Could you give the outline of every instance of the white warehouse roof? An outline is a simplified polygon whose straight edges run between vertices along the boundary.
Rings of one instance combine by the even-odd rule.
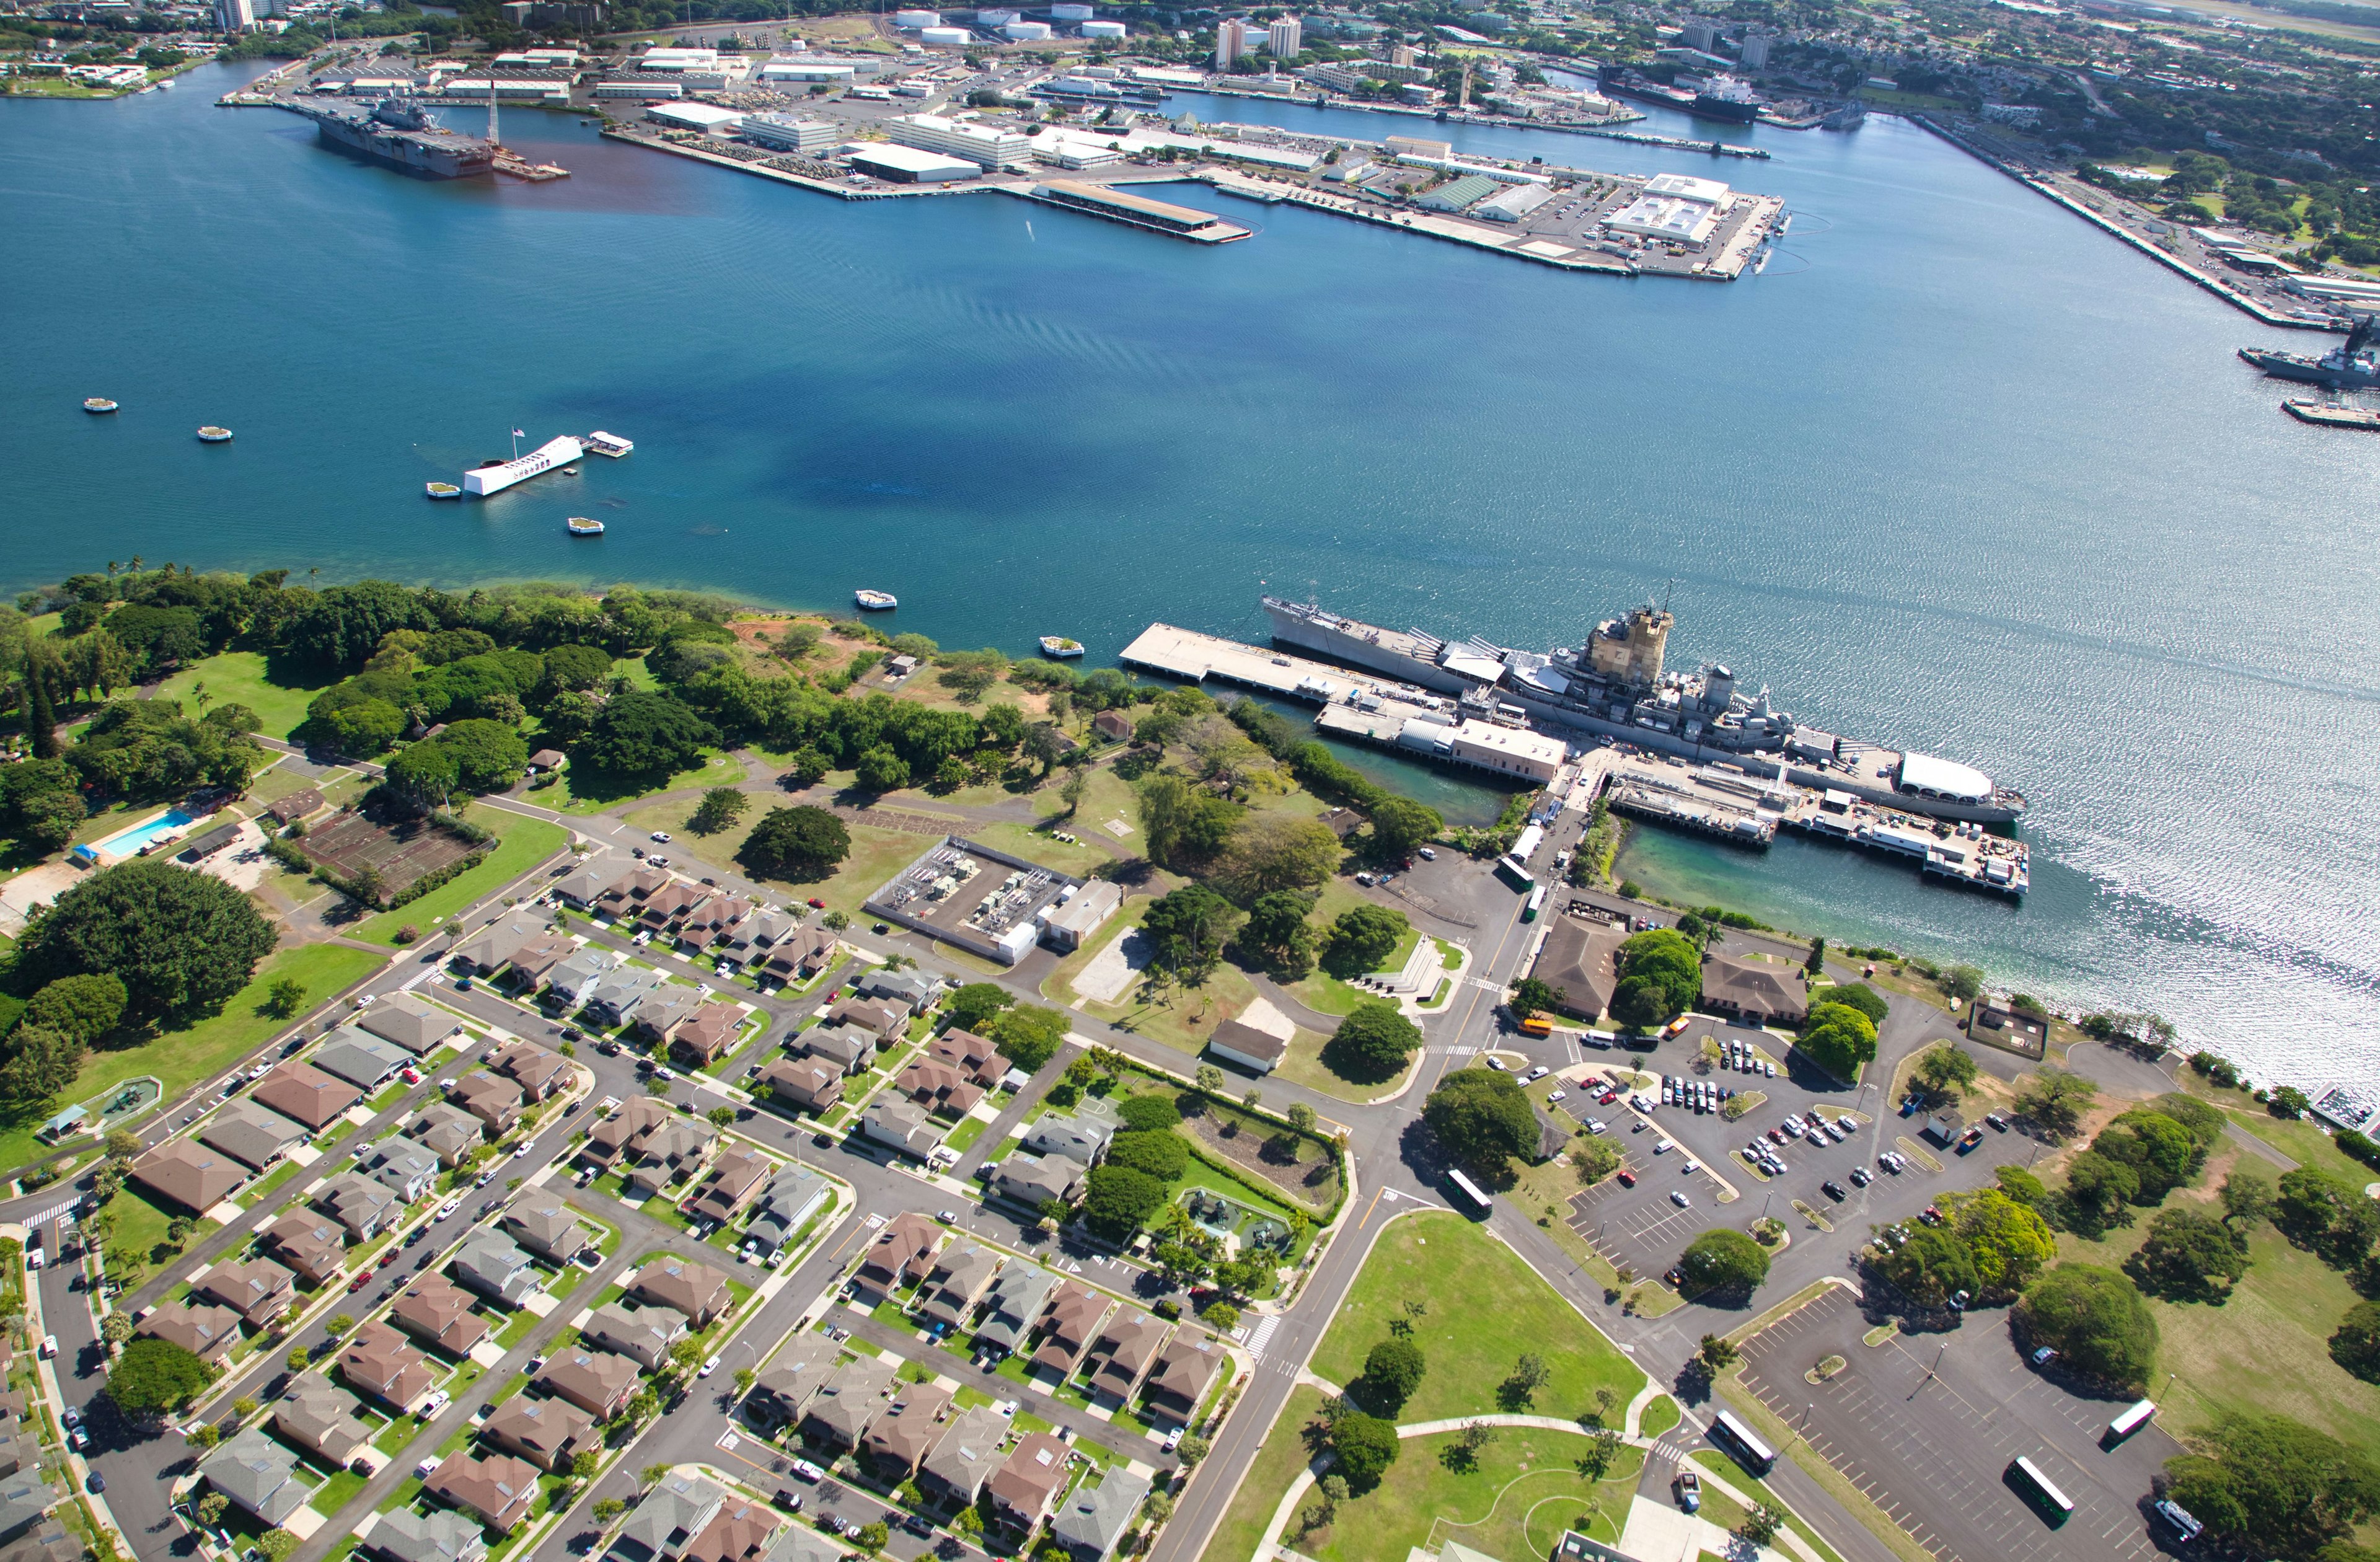
[[[741,112],[715,105],[698,103],[655,104],[647,109],[648,120],[685,128],[713,132],[738,126],[746,116]]]
[[[1646,196],[1694,201],[1715,205],[1725,201],[1730,193],[1729,186],[1719,181],[1675,174],[1664,174],[1648,180],[1645,188]]]
[[[1979,801],[1989,800],[1994,789],[1988,775],[1970,766],[1915,752],[1903,753],[1898,778],[1901,788],[1944,798]]]

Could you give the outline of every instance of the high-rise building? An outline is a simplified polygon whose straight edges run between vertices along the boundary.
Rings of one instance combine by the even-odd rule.
[[[251,0],[215,0],[215,16],[218,29],[228,33],[245,32],[253,29],[256,23],[255,14]]]
[[[1740,56],[1741,62],[1747,68],[1765,68],[1768,62],[1769,53],[1773,40],[1771,35],[1759,32],[1748,32],[1742,41]]]
[[[1251,30],[1246,23],[1237,18],[1227,18],[1219,24],[1214,59],[1218,68],[1229,68],[1247,53]]]
[[[1388,58],[1388,64],[1400,67],[1414,67],[1416,63],[1416,52],[1410,44],[1398,44],[1390,50]]]
[[[1295,17],[1287,17],[1272,22],[1267,31],[1266,52],[1279,57],[1293,57],[1302,51],[1302,20]]]
[[[1686,46],[1706,53],[1711,52],[1717,38],[1717,29],[1714,23],[1706,20],[1696,19],[1686,22],[1682,27],[1679,41]]]

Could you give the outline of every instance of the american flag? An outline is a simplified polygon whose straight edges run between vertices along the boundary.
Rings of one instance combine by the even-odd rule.
[[[524,429],[516,428],[513,432],[513,437],[518,438],[527,436]]]

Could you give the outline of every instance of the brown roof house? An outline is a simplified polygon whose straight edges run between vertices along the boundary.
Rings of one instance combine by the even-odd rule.
[[[333,1385],[320,1373],[300,1373],[275,1406],[273,1423],[282,1436],[312,1453],[334,1468],[343,1469],[369,1443],[373,1425],[361,1419],[361,1403],[355,1396]]]
[[[1060,1287],[1042,1319],[1042,1336],[1032,1359],[1034,1366],[1052,1369],[1062,1377],[1071,1375],[1092,1342],[1110,1304],[1107,1296],[1070,1280]]]
[[[361,1091],[303,1062],[293,1061],[280,1064],[250,1091],[250,1099],[318,1132],[364,1098]]]
[[[844,1069],[835,1064],[806,1056],[774,1060],[759,1074],[758,1082],[780,1101],[803,1110],[820,1114],[842,1099],[846,1076]]]
[[[1098,1364],[1090,1381],[1095,1389],[1126,1401],[1155,1357],[1166,1332],[1166,1325],[1150,1315],[1123,1308],[1094,1347],[1093,1356]]]
[[[724,1275],[704,1263],[666,1254],[642,1264],[627,1296],[639,1303],[669,1308],[683,1315],[695,1329],[706,1327],[733,1306],[733,1298]]]
[[[608,1420],[618,1414],[637,1390],[639,1380],[638,1364],[625,1357],[606,1350],[570,1346],[553,1352],[537,1382],[550,1392],[599,1418]]]
[[[1269,1073],[1286,1056],[1287,1041],[1233,1019],[1221,1021],[1209,1039],[1208,1047],[1220,1059],[1258,1075]]]
[[[158,1305],[136,1329],[136,1336],[163,1339],[219,1367],[225,1364],[234,1346],[242,1339],[240,1314],[226,1307],[205,1305],[192,1307],[184,1302],[169,1301]]]
[[[565,1469],[577,1452],[600,1443],[591,1416],[560,1398],[537,1398],[516,1395],[480,1427],[480,1435],[496,1447],[553,1472]]]
[[[461,1107],[446,1102],[433,1102],[404,1130],[437,1157],[441,1165],[452,1170],[463,1163],[474,1149],[485,1141],[485,1127],[479,1118]]]
[[[540,1491],[536,1468],[519,1459],[501,1455],[479,1458],[460,1450],[444,1460],[425,1483],[425,1489],[435,1498],[478,1517],[488,1528],[508,1532],[527,1517],[531,1501]]]
[[[931,1265],[927,1262],[941,1241],[941,1228],[925,1216],[911,1210],[892,1217],[878,1234],[856,1276],[862,1285],[886,1294],[904,1283],[922,1278]]]
[[[1047,1433],[1031,1433],[1022,1436],[1004,1462],[992,1473],[987,1483],[1004,1520],[1027,1532],[1047,1516],[1065,1485],[1070,1471],[1070,1453],[1065,1444]]]
[[[335,1224],[315,1214],[300,1211],[284,1216],[265,1230],[264,1236],[281,1260],[299,1276],[321,1286],[339,1278],[344,1274],[346,1250],[343,1230]]]
[[[571,1064],[555,1052],[528,1042],[516,1041],[500,1052],[495,1064],[497,1070],[518,1085],[528,1101],[542,1101],[567,1088],[575,1080]]]
[[[875,1418],[863,1437],[860,1450],[887,1480],[896,1482],[912,1476],[941,1434],[943,1417],[953,1399],[952,1393],[930,1384],[903,1385],[890,1408],[891,1413]]]
[[[1185,1418],[1194,1412],[1229,1356],[1213,1338],[1193,1338],[1185,1332],[1178,1335],[1160,1353],[1144,1387],[1150,1399]]]
[[[419,1340],[457,1356],[467,1354],[491,1332],[487,1321],[473,1312],[474,1299],[441,1275],[432,1272],[417,1276],[407,1287],[388,1315],[391,1322]]]
[[[1590,1022],[1600,1017],[1609,1004],[1617,984],[1616,956],[1627,936],[1624,927],[1566,915],[1554,918],[1530,973],[1554,990],[1559,1009],[1571,1017]]]
[[[926,1055],[958,1070],[965,1079],[987,1091],[996,1087],[1011,1068],[1010,1062],[990,1041],[961,1029],[952,1028],[929,1043]]]
[[[492,1134],[499,1135],[510,1129],[520,1117],[524,1093],[516,1083],[482,1069],[465,1074],[448,1085],[450,1099],[481,1121]]]
[[[569,1263],[594,1245],[576,1214],[558,1198],[540,1189],[526,1189],[500,1221],[500,1228],[530,1252],[555,1263]]]
[[[846,998],[834,1005],[825,1017],[825,1023],[832,1025],[847,1025],[865,1031],[875,1036],[880,1044],[898,1037],[906,1018],[904,1008],[894,1004],[880,1001]]]
[[[686,1544],[679,1562],[759,1562],[765,1556],[771,1562],[794,1562],[791,1547],[771,1547],[770,1542],[781,1526],[771,1508],[745,1498],[730,1495],[709,1523]],[[807,1531],[814,1540],[825,1539],[816,1531]]]
[[[369,1394],[404,1413],[411,1414],[428,1396],[436,1384],[422,1357],[407,1344],[401,1333],[382,1323],[376,1321],[365,1323],[344,1345],[337,1359],[342,1378],[352,1390]]]
[[[820,927],[798,928],[771,946],[761,974],[781,983],[805,980],[823,970],[834,961],[839,946],[833,934]]]
[[[1807,1015],[1809,1003],[1800,972],[1792,968],[1739,960],[1724,956],[1706,955],[1700,1008],[1707,1012],[1730,1015],[1751,1026],[1798,1026]]]
[[[185,1138],[166,1143],[142,1156],[132,1167],[130,1178],[172,1202],[201,1214],[224,1199],[249,1178],[249,1169],[230,1155]]]
[[[985,1091],[949,1065],[927,1056],[913,1061],[898,1077],[893,1088],[931,1113],[962,1119],[985,1096]]]
[[[958,1329],[990,1286],[1001,1263],[998,1251],[975,1242],[961,1242],[943,1250],[929,1279],[929,1295],[920,1310],[927,1319]]]
[[[630,1310],[614,1302],[594,1310],[582,1329],[588,1341],[625,1357],[650,1370],[668,1361],[670,1347],[686,1334],[685,1318],[668,1306]]]
[[[722,1224],[732,1220],[759,1191],[775,1169],[774,1165],[756,1153],[733,1149],[721,1155],[712,1165],[709,1176],[684,1207],[692,1216]]]
[[[201,1280],[193,1283],[192,1293],[194,1298],[226,1307],[239,1313],[246,1323],[260,1327],[284,1314],[294,1299],[296,1275],[287,1268],[268,1259],[260,1258],[245,1262],[228,1261],[214,1264]]]
[[[671,1047],[677,1056],[700,1067],[714,1063],[731,1052],[746,1020],[745,1011],[734,1005],[705,1002],[674,1027],[669,1036]]]

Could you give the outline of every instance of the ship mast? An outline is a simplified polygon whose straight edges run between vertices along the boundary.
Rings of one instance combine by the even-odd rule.
[[[490,69],[490,108],[487,138],[492,147],[502,146],[500,138],[496,70],[492,63]]]

